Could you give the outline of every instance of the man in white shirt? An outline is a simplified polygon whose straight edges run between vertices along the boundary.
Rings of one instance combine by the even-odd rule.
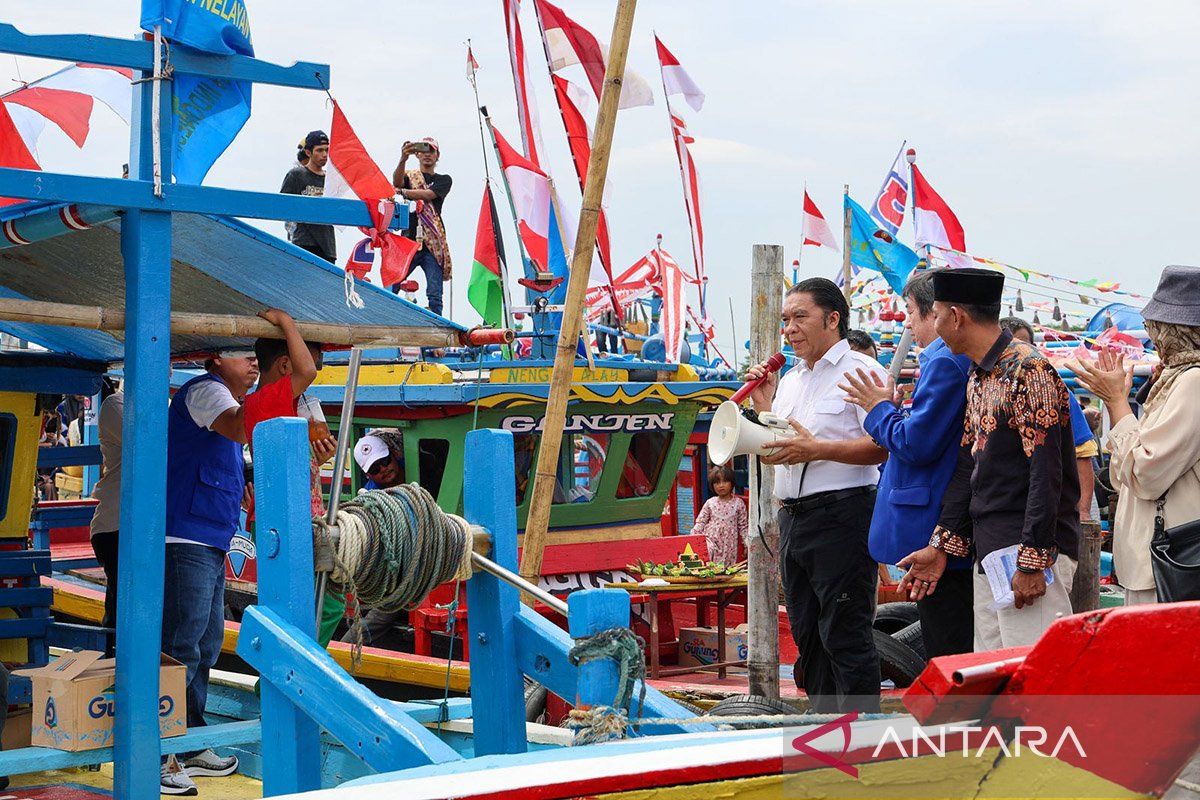
[[[775,467],[775,494],[782,504],[780,515],[780,569],[791,629],[800,653],[796,666],[796,680],[818,713],[879,710],[880,670],[872,636],[877,565],[868,552],[868,538],[879,472],[878,467],[887,454],[864,433],[865,410],[847,402],[839,383],[859,369],[887,378],[877,361],[851,350],[847,340],[849,307],[838,286],[825,278],[809,278],[794,285],[785,296],[782,309],[783,334],[801,361],[779,380],[771,374],[750,396],[756,411],[770,411],[789,420],[795,432],[760,460]],[[749,370],[749,378],[759,378],[766,372],[761,364]]]

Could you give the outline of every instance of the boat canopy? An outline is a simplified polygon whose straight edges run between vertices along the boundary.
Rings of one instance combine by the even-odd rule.
[[[220,216],[173,213],[172,311],[252,316],[268,306],[283,309],[298,321],[461,331],[465,328],[376,286],[356,280],[355,287],[365,306],[353,308],[344,301],[343,270],[281,239],[236,219]],[[125,304],[124,264],[120,249],[120,222],[116,208],[31,202],[0,209],[0,298],[96,306],[123,311]],[[110,363],[124,360],[124,346],[120,335],[96,330],[0,320],[0,330],[54,351]],[[177,355],[251,346],[252,340],[210,335],[172,335],[171,352]]]

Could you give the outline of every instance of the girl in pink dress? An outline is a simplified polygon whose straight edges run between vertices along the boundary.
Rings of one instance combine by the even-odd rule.
[[[734,494],[734,471],[728,466],[713,466],[708,473],[708,483],[714,495],[705,502],[692,530],[693,535],[703,534],[706,539],[710,561],[727,565],[737,564],[738,542],[744,539],[748,531],[748,518],[746,505]]]

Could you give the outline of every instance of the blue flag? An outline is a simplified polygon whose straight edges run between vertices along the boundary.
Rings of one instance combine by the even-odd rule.
[[[174,81],[175,141],[173,163],[174,178],[181,183],[200,184],[212,166],[241,130],[251,113],[251,82],[177,74]],[[141,28],[152,32],[155,26],[161,26],[163,35],[177,47],[181,46],[221,55],[254,55],[247,11],[243,0],[142,0]]]
[[[849,244],[852,265],[881,272],[894,292],[901,293],[907,278],[920,260],[916,253],[898,241],[878,224],[868,212],[846,195],[844,204],[851,212],[851,240]]]

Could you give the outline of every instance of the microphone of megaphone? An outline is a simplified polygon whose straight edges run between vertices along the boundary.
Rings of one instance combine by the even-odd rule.
[[[786,357],[781,353],[776,353],[769,358],[764,364],[766,372],[761,378],[748,381],[731,396],[730,400],[735,404],[739,404],[760,384],[766,379],[767,375],[777,372],[783,367],[786,362]]]
[[[708,446],[709,459],[716,465],[722,466],[738,455],[762,455],[764,451],[771,448],[778,440],[792,437],[796,434],[786,420],[769,413],[759,413],[757,423],[745,417],[737,404],[731,400],[721,404],[713,417],[710,427]]]

